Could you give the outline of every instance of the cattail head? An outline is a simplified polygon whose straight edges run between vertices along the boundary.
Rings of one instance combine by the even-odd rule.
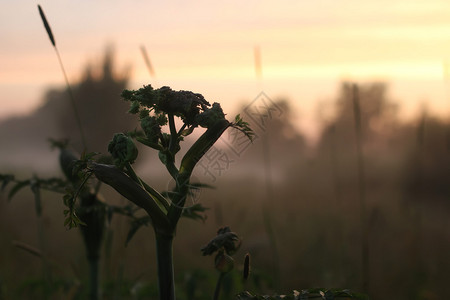
[[[244,280],[247,280],[250,273],[250,255],[248,252],[245,256],[244,265],[243,276]]]
[[[38,5],[38,9],[42,20],[49,37],[50,40],[53,46],[56,47],[55,39],[54,38],[51,29],[43,11],[40,5]]]

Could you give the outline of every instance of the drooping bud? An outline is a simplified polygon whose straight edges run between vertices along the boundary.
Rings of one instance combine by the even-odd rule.
[[[221,273],[227,273],[231,271],[234,267],[234,259],[223,251],[221,251],[216,255],[215,260],[215,268]]]
[[[122,133],[118,133],[114,135],[113,139],[108,146],[108,150],[114,158],[115,164],[121,167],[126,163],[133,163],[137,157],[138,153],[137,147],[135,146],[134,142],[130,137]]]

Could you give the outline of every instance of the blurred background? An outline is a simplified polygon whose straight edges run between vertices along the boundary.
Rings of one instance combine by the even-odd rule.
[[[219,101],[230,120],[239,112],[254,128],[258,138],[251,145],[229,130],[196,169],[195,178],[216,188],[202,190],[191,200],[209,208],[205,222],[182,220],[175,242],[175,264],[180,299],[210,299],[217,275],[211,257],[202,257],[199,249],[213,237],[220,226],[228,225],[243,238],[241,249],[236,255],[236,271],[228,277],[226,291],[232,294],[245,289],[270,293],[322,286],[368,292],[372,299],[444,299],[450,292],[447,282],[450,269],[450,126],[449,121],[450,5],[448,1],[274,1],[176,1],[100,1],[92,2],[41,1],[74,92],[89,151],[104,152],[114,132],[133,131],[138,125],[119,95],[124,88],[137,89],[146,84],[202,93],[209,102]],[[35,2],[5,0],[0,5],[0,160],[0,173],[13,173],[18,178],[62,176],[58,163],[58,152],[51,148],[47,138],[70,138],[71,148],[81,153],[81,140],[58,61],[38,13]],[[24,189],[8,202],[7,189],[0,195],[0,298],[40,297],[41,260],[12,245],[14,240],[38,247],[37,220],[32,192]],[[138,299],[156,293],[155,258],[152,228],[141,228],[126,248],[124,243],[131,224],[127,218],[114,216],[105,236],[101,278],[106,299]],[[42,198],[45,249],[60,293],[67,296],[71,288],[84,289],[87,267],[80,232],[64,229],[62,196],[48,192]],[[155,153],[142,148],[136,170],[162,191],[171,184]],[[244,287],[238,272],[246,252],[252,254],[252,280]],[[127,202],[106,188],[101,190],[109,203],[123,205]],[[145,47],[151,69],[141,53]]]

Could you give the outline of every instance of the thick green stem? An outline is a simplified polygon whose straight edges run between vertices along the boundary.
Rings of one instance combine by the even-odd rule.
[[[177,178],[174,196],[172,198],[172,203],[169,210],[167,215],[170,221],[172,226],[175,227],[178,222],[183,210],[184,206],[189,190],[188,185],[189,187],[190,174],[187,176],[181,173]],[[175,230],[175,228],[172,229]]]
[[[125,165],[125,167],[127,171],[127,173],[133,180],[144,188],[140,179],[137,175],[129,162],[126,162]]]
[[[100,164],[96,163],[92,163],[90,167],[92,171],[98,179],[112,187],[123,196],[145,210],[148,213],[152,220],[153,225],[156,231],[165,233],[173,227],[166,215],[149,193],[122,171],[113,166]]]
[[[174,277],[173,262],[172,249],[173,235],[165,235],[156,233],[156,245],[157,265],[159,292],[160,300],[175,300],[175,290]]]
[[[98,199],[96,194],[90,193],[81,194],[80,201],[81,199],[79,210],[78,208],[78,213],[81,220],[86,223],[86,226],[81,226],[80,229],[84,242],[86,250],[86,255],[89,266],[89,300],[96,300],[100,298],[99,293],[99,268],[100,254],[104,233],[106,228],[105,225],[105,216],[103,204]]]
[[[142,180],[138,177],[131,165],[128,161],[125,165],[125,167],[127,171],[127,175],[129,175],[131,179],[132,179],[152,196],[155,201],[163,212],[166,213],[169,206],[169,205],[162,195],[161,195]]]

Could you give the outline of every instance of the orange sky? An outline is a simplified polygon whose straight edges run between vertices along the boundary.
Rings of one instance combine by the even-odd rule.
[[[375,79],[387,80],[392,83],[391,96],[401,101],[405,114],[413,114],[425,99],[430,101],[429,107],[437,112],[449,111],[447,85],[444,81],[444,62],[450,61],[450,1],[385,0],[371,1],[342,0],[290,1],[146,1],[142,0],[90,1],[40,1],[52,28],[60,52],[71,82],[76,80],[87,61],[99,60],[107,43],[114,43],[120,66],[133,65],[133,87],[138,87],[150,80],[138,48],[145,44],[155,68],[158,85],[169,85],[176,89],[191,89],[223,102],[228,110],[236,109],[234,105],[243,99],[250,100],[262,89],[271,97],[287,96],[296,108],[303,127],[313,127],[314,112],[319,102],[331,100],[336,91],[336,84],[343,78],[369,81]],[[38,105],[46,88],[64,83],[57,59],[40,20],[36,4],[25,0],[3,0],[0,8],[0,119],[10,114],[30,111]],[[255,78],[253,52],[255,45],[261,46],[263,81],[257,85]]]

